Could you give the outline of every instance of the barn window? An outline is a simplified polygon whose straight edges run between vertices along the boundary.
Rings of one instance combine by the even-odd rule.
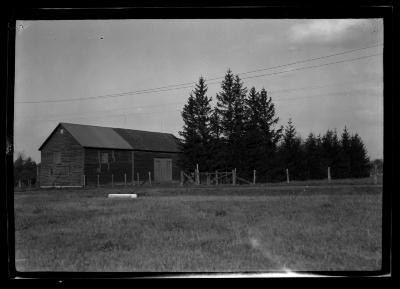
[[[64,129],[60,129],[60,133],[63,134],[64,133]]]
[[[104,164],[108,164],[108,153],[102,153],[101,156],[101,163]]]
[[[53,163],[56,164],[60,164],[61,162],[61,152],[54,152],[53,155]]]
[[[54,169],[50,168],[50,175],[53,175],[53,170]]]
[[[114,162],[116,162],[115,153],[116,152],[112,151],[112,162],[116,163]]]

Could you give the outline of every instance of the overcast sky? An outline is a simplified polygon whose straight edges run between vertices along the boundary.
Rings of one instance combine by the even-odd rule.
[[[224,76],[229,67],[234,74],[239,74],[247,88],[266,89],[275,104],[280,126],[285,124],[291,118],[299,134],[305,139],[310,132],[324,134],[327,129],[336,129],[340,135],[345,125],[351,133],[358,133],[365,143],[369,156],[373,159],[383,157],[383,59],[383,21],[379,19],[256,20],[125,20],[17,21],[15,72],[14,152],[21,152],[40,162],[39,147],[59,122],[66,122],[174,133],[177,137],[183,123],[180,113],[190,93],[191,87],[171,87],[177,84],[196,82],[200,76],[210,79]],[[215,101],[215,95],[220,89],[220,79],[209,81],[208,95]],[[148,89],[171,86],[157,92]],[[329,57],[324,56],[350,51],[354,51]],[[321,58],[313,61],[306,61],[313,58]]]

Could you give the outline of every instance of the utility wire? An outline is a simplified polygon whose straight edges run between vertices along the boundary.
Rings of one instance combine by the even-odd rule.
[[[189,82],[185,83],[165,86],[149,89],[139,90],[122,93],[111,94],[96,96],[79,98],[59,99],[55,100],[35,101],[21,101],[16,103],[37,103],[60,102],[69,102],[74,101],[95,99],[99,98],[116,97],[131,95],[142,94],[156,92],[161,92],[180,89],[188,88],[193,86],[197,82]],[[374,45],[356,49],[341,52],[324,56],[313,58],[303,60],[285,64],[256,70],[240,73],[238,75],[250,74],[251,73],[268,70],[285,67],[288,66],[327,58],[340,55],[351,53],[351,52],[363,50],[375,47],[381,46],[384,44],[380,43]],[[204,79],[207,81],[210,81],[219,79],[223,79],[225,77],[217,77],[215,78]],[[241,78],[244,79],[253,78],[263,76],[265,75],[256,76],[258,75]],[[207,84],[211,84],[220,83],[218,82],[212,82]],[[277,72],[276,74],[283,73],[281,72]],[[376,55],[381,55],[380,53]]]
[[[294,92],[302,90],[312,90],[329,87],[335,87],[346,84],[360,84],[368,82],[372,80],[376,80],[376,77],[371,77],[361,82],[345,81],[334,83],[324,85],[310,86],[301,87],[285,89],[273,90],[267,90],[268,95],[284,92]],[[99,110],[88,112],[88,114],[96,114],[104,112],[117,111],[126,110],[139,109],[153,107],[161,107],[173,105],[185,105],[184,100],[179,102],[174,102],[159,104],[148,105],[134,106],[130,106],[122,108]],[[53,115],[49,115],[50,118],[57,117],[72,117],[76,116],[78,117],[82,115],[82,113],[72,113],[74,114]],[[23,119],[31,119],[35,120],[35,117],[27,117]],[[280,97],[279,100],[283,100]],[[139,111],[138,113],[143,113]],[[274,99],[277,100],[279,99]]]
[[[98,117],[102,117],[106,118],[111,117],[119,117],[133,115],[161,114],[165,112],[176,111],[181,111],[181,107],[175,107],[177,108],[167,110],[147,112],[127,112],[115,114],[105,115],[104,114],[98,115],[100,114],[89,116],[77,116],[69,115],[59,116],[58,118],[42,119],[35,119],[38,121],[53,121],[63,119],[89,119]],[[305,96],[285,98],[276,98],[275,101],[279,102],[281,101],[294,100],[312,98],[319,97],[323,97],[335,95],[344,96],[348,93],[359,91],[361,89],[348,89],[348,90],[336,92],[331,92],[324,94],[311,95]],[[273,92],[278,92],[276,91],[270,91]]]
[[[249,77],[246,78],[251,78],[278,74],[301,70],[314,68],[327,65],[334,64],[362,59],[371,57],[379,55],[383,55],[381,54],[373,54],[375,55],[370,55],[361,57],[334,62],[311,66],[303,67],[298,68],[286,71],[283,71],[269,74],[265,74]],[[287,91],[294,91],[299,90],[312,89],[330,86],[336,85],[334,84],[331,85],[327,85],[317,86],[306,87],[291,89],[276,90],[270,91],[268,92],[273,93]],[[170,105],[181,104],[181,102],[173,102],[175,103],[171,103],[156,105],[151,105],[138,107],[124,108],[123,109],[128,109],[146,107],[153,107]],[[142,113],[143,112],[136,112],[136,114],[146,114],[146,112]],[[77,115],[76,114],[72,115],[65,115],[60,117],[70,116],[73,117],[71,116]],[[95,113],[97,113],[102,111],[98,111]],[[109,110],[103,110],[106,111],[111,111]]]

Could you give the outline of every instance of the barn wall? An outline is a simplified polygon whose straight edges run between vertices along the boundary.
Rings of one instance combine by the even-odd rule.
[[[135,181],[137,178],[136,173],[139,172],[140,180],[144,178],[148,179],[148,173],[150,170],[152,180],[154,180],[154,158],[168,158],[172,159],[172,179],[177,181],[180,180],[180,170],[178,166],[177,167],[178,154],[176,153],[149,152],[142,151],[134,151],[134,159]]]
[[[44,146],[41,151],[40,185],[41,186],[80,186],[82,183],[83,161],[83,149],[80,145],[65,128],[63,130],[63,134],[61,134],[62,126],[59,126]],[[61,161],[58,165],[53,162],[53,156],[54,152],[60,152]]]
[[[84,168],[86,183],[88,185],[97,185],[97,174],[99,177],[100,185],[110,184],[112,179],[112,174],[114,177],[114,183],[124,183],[124,174],[126,174],[127,183],[131,184],[132,180],[132,152],[124,150],[98,149],[90,148],[85,148],[84,160],[85,160]],[[139,173],[139,181],[148,180],[148,173],[150,170],[152,179],[154,182],[154,158],[168,158],[172,159],[172,176],[173,180],[180,180],[180,170],[177,165],[177,154],[175,153],[147,152],[141,151],[134,151],[134,178],[137,182],[137,173]],[[100,151],[100,161],[102,153],[108,153],[109,157],[109,164],[99,164],[99,153]],[[114,150],[115,162],[111,159],[112,152]]]
[[[84,168],[86,183],[88,185],[97,185],[97,175],[99,175],[100,184],[111,184],[112,180],[112,174],[114,179],[114,183],[124,183],[124,174],[126,174],[127,183],[130,183],[132,179],[132,162],[131,151],[123,150],[102,149],[90,148],[85,148],[84,164]],[[101,154],[106,153],[108,154],[108,163],[101,163]],[[100,153],[100,161],[99,158],[99,151]],[[115,158],[112,158],[113,153]]]

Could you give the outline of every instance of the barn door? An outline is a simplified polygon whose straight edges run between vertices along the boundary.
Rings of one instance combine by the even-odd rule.
[[[172,161],[171,159],[159,158],[155,158],[154,161],[154,178],[156,182],[165,182],[172,181]]]

